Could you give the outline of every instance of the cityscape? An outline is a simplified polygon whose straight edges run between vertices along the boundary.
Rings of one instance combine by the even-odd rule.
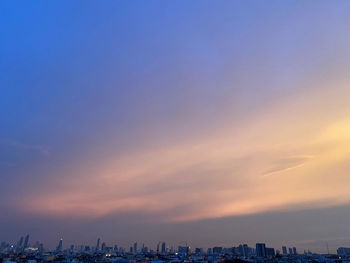
[[[0,0],[0,263],[350,263],[350,0]]]
[[[256,262],[279,263],[296,262],[300,263],[345,262],[350,262],[350,248],[341,247],[337,249],[337,254],[332,254],[328,252],[327,254],[312,253],[311,251],[298,251],[296,247],[291,247],[283,246],[277,249],[268,246],[264,243],[257,243],[253,248],[245,244],[241,244],[227,248],[220,246],[205,249],[201,248],[193,248],[185,242],[181,245],[177,246],[169,245],[165,242],[159,242],[155,248],[148,247],[143,244],[134,243],[128,248],[121,247],[116,244],[112,246],[108,245],[99,238],[95,245],[76,245],[64,246],[63,237],[59,240],[56,248],[52,250],[45,248],[43,243],[36,242],[33,244],[30,243],[30,236],[21,237],[16,244],[11,244],[2,241],[0,248],[0,261],[3,263],[24,262],[31,263],[50,262],[75,263],[94,262],[128,263],[139,262],[160,263],[171,262],[178,263],[182,262],[205,263],[217,263],[221,262],[232,263]]]

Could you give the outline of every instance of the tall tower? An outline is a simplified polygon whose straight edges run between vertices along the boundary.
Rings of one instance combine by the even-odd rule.
[[[29,234],[27,234],[24,241],[23,247],[24,249],[28,247],[29,245],[28,246],[29,242]]]
[[[257,243],[256,246],[256,253],[257,257],[266,257],[266,247],[265,243]]]
[[[23,244],[23,239],[24,241],[23,235],[17,243],[17,249],[21,248]]]
[[[164,254],[166,253],[166,244],[167,243],[163,242],[161,248],[161,253]]]
[[[98,238],[96,248],[97,251],[100,250],[100,238]]]
[[[62,250],[63,242],[63,238],[61,238],[58,245],[56,249],[56,252],[61,252]]]
[[[287,255],[288,254],[287,251],[287,247],[286,246],[282,246],[282,251],[283,255]]]

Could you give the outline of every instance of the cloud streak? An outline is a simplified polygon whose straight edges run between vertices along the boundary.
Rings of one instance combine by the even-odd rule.
[[[219,131],[210,137],[200,138],[179,144],[137,152],[123,157],[117,156],[91,163],[85,163],[63,181],[57,175],[48,191],[41,191],[40,195],[29,196],[26,202],[18,204],[22,209],[37,213],[49,214],[57,216],[102,217],[110,214],[143,211],[156,215],[155,220],[166,221],[184,221],[226,216],[250,214],[279,209],[298,203],[319,202],[321,205],[325,198],[331,200],[332,205],[350,202],[350,196],[343,191],[349,181],[346,168],[342,168],[348,161],[348,151],[346,145],[350,146],[350,138],[344,128],[350,123],[347,119],[335,122],[325,119],[318,123],[309,122],[315,112],[324,106],[316,103],[312,105],[307,101],[297,99],[291,101],[282,108],[278,104],[265,114],[238,129],[234,127],[235,135],[229,130]],[[297,118],[300,112],[310,107],[315,107],[303,120]],[[287,122],[294,127],[285,129]],[[292,111],[296,106],[300,107],[300,111]],[[182,207],[190,207],[191,209],[177,210]],[[168,211],[173,209],[179,212],[175,214]]]

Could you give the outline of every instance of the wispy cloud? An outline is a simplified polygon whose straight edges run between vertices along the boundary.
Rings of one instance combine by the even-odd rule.
[[[271,168],[265,172],[263,172],[263,176],[268,176],[282,173],[283,172],[291,170],[302,166],[309,160],[313,158],[313,156],[296,156],[292,157],[282,158],[275,161],[272,168]]]

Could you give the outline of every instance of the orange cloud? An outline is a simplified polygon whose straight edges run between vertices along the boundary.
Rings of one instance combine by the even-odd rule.
[[[176,145],[168,145],[162,148],[136,153],[122,157],[111,156],[109,160],[97,160],[96,162],[79,164],[68,180],[56,180],[53,185],[40,193],[32,195],[18,204],[23,209],[37,213],[94,217],[104,216],[111,213],[120,213],[132,211],[144,211],[163,215],[159,220],[179,221],[254,213],[285,208],[295,204],[316,203],[327,206],[350,202],[350,195],[347,190],[350,180],[348,175],[350,152],[350,120],[343,118],[350,110],[345,108],[335,100],[330,100],[328,89],[323,87],[323,92],[318,91],[300,97],[292,98],[286,104],[277,103],[238,127],[225,128],[208,137],[202,137]],[[340,85],[338,89],[344,96],[347,92],[344,85]],[[330,201],[323,203],[325,199]]]

